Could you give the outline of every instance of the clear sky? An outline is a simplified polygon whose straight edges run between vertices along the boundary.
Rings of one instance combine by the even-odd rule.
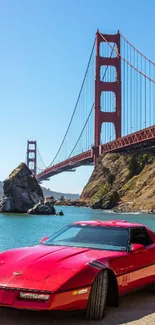
[[[0,162],[0,180],[6,178],[13,168],[25,159],[27,139],[37,140],[39,148],[44,160],[47,165],[51,162],[58,148],[66,129],[75,104],[97,28],[104,33],[114,33],[118,30],[142,52],[155,62],[154,28],[155,20],[155,0],[149,0],[51,0],[0,0],[0,140],[0,149],[1,153]],[[92,168],[88,167],[78,168],[75,173],[65,173],[54,177],[44,184],[54,190],[75,193],[80,192],[90,176]]]

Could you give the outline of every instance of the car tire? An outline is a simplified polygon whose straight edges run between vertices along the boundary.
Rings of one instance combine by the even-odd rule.
[[[99,320],[103,319],[105,312],[106,300],[107,296],[108,282],[108,274],[107,270],[103,270],[97,275],[92,285],[88,301],[88,303],[86,311],[86,319],[93,320]]]

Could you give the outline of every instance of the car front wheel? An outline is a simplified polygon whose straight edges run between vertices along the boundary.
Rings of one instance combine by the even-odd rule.
[[[92,285],[89,297],[88,302],[86,313],[86,318],[90,320],[99,320],[103,319],[105,312],[106,300],[107,296],[108,282],[108,274],[107,270],[103,270],[97,275]]]

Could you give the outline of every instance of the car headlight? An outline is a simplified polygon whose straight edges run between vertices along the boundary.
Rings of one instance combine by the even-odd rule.
[[[50,295],[46,294],[29,293],[24,292],[20,292],[20,298],[23,299],[38,300],[42,300],[47,301],[49,299]]]

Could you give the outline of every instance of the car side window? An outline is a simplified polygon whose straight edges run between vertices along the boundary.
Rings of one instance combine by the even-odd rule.
[[[151,245],[153,243],[152,240],[149,235],[145,229],[146,228],[139,227],[141,228],[136,227],[138,228],[131,228],[130,235],[130,243],[133,244],[141,244],[145,246]]]

